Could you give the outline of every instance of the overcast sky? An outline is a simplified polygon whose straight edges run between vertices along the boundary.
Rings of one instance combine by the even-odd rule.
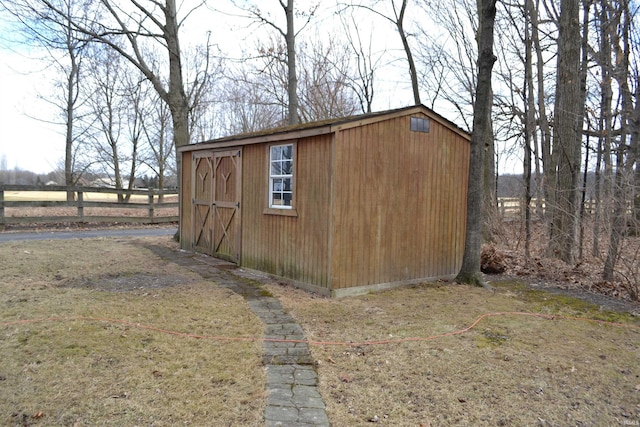
[[[50,96],[54,72],[41,68],[45,65],[37,59],[47,54],[11,42],[11,31],[6,32],[7,16],[0,13],[0,166],[14,167],[39,173],[47,173],[61,165],[64,157],[64,126],[52,124],[59,121],[54,108],[43,99]],[[240,47],[249,48],[255,45],[249,34],[259,32],[254,25],[249,32],[245,29],[247,22],[229,15],[221,19],[219,14],[214,15],[212,11],[201,8],[197,13],[190,16],[181,35],[184,49],[190,39],[205,39],[207,31],[212,31],[212,42],[220,45],[223,51],[240,53]],[[407,81],[401,85],[393,82],[386,89],[378,88],[376,109],[380,110],[408,105],[412,98]],[[321,30],[329,34],[332,23],[337,23],[334,13],[335,1],[322,1],[322,8],[314,19]],[[390,40],[395,40],[398,36],[388,23],[379,23],[374,36],[378,38],[380,48]],[[260,6],[264,9],[269,5],[273,7],[273,15],[279,20],[283,14],[276,0],[269,2],[260,1]],[[311,0],[299,0],[295,6],[300,9],[307,7]],[[228,5],[230,2],[216,2],[215,5]],[[408,90],[403,95],[398,92],[404,90],[401,86]],[[317,31],[310,27],[304,31]],[[369,17],[372,24],[377,19]],[[295,24],[301,25],[300,19]],[[377,30],[384,30],[385,35]]]
[[[51,80],[46,70],[38,69],[41,65],[29,59],[29,52],[18,52],[0,48],[0,161],[9,168],[15,167],[40,173],[45,173],[54,169],[64,154],[64,137],[59,133],[63,129],[46,123],[44,120],[52,121],[54,113],[46,102],[37,96]]]
[[[51,124],[60,121],[53,106],[41,98],[51,95],[54,72],[42,68],[44,63],[38,60],[44,53],[30,50],[25,46],[13,44],[6,38],[12,35],[6,31],[6,17],[0,14],[0,166],[14,167],[39,173],[48,173],[64,163],[64,126]],[[387,51],[391,60],[394,56],[400,59],[392,62],[387,69],[376,75],[377,86],[374,102],[374,111],[406,106],[412,104],[413,97],[410,88],[408,72],[397,32],[390,23],[369,13],[358,24],[367,38],[367,26],[373,29],[374,44],[378,49]],[[203,7],[195,14],[189,16],[181,36],[183,50],[188,46],[190,40],[205,40],[207,30],[212,32],[212,42],[220,45],[221,49],[229,55],[239,56],[242,48],[250,48],[255,45],[253,38],[262,31],[254,26],[246,30],[247,22],[228,15],[224,18]],[[313,21],[316,27],[309,27],[304,31],[317,36],[341,30],[335,14],[335,0],[325,0]],[[258,2],[262,8],[271,5],[276,19],[285,18],[276,0],[262,1]],[[312,0],[298,0],[295,5],[300,9],[307,7]],[[436,111],[454,121],[454,116],[436,106]],[[228,5],[229,2],[218,2],[214,5]],[[420,24],[424,24],[425,17],[421,15]],[[302,25],[299,17],[295,25]],[[187,0],[182,4],[188,4],[192,0]]]

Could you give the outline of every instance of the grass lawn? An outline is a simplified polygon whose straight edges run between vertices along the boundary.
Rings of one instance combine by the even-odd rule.
[[[325,344],[311,345],[312,355],[317,360],[320,386],[330,420],[337,426],[371,425],[372,421],[391,426],[607,426],[640,424],[640,322],[631,316],[600,312],[597,307],[563,296],[531,291],[514,284],[505,285],[493,293],[480,288],[446,284],[432,284],[353,298],[329,300],[278,285],[270,285],[269,289],[304,327],[310,340],[321,342],[365,342],[391,340],[389,344],[352,346]],[[513,311],[604,319],[626,325],[616,326],[579,320],[549,320],[519,315],[487,317],[466,333],[427,340],[402,342],[404,338],[428,337],[464,329],[485,313]]]
[[[0,269],[3,277],[0,288],[0,425],[89,426],[260,425],[264,408],[264,374],[261,364],[262,343],[197,339],[138,328],[138,323],[168,330],[210,336],[262,336],[262,326],[240,297],[174,264],[161,261],[136,241],[125,239],[81,240],[7,243],[0,245]],[[15,321],[56,317],[63,319],[20,324]],[[77,316],[115,320],[67,320]],[[161,244],[173,244],[164,237]]]
[[[217,340],[211,337],[262,337],[263,327],[240,297],[175,264],[161,260],[147,248],[150,244],[178,248],[169,238],[128,238],[4,243],[0,247],[0,425],[33,425],[258,426],[263,424],[265,373],[261,364],[262,342]],[[600,311],[597,307],[563,296],[534,291],[513,283],[504,284],[495,291],[438,283],[333,301],[274,283],[265,286],[305,329],[320,378],[320,390],[333,426],[366,426],[375,423],[392,426],[611,426],[640,424],[640,321],[632,316]],[[555,315],[552,320],[512,314],[485,318],[466,333],[416,341],[405,340],[430,337],[468,328],[480,315],[499,312],[523,312]],[[615,324],[566,319],[560,316],[601,319]],[[202,340],[165,331],[181,332],[209,337]],[[150,325],[167,331],[145,329],[140,325]],[[385,341],[389,343],[369,345],[364,342]]]

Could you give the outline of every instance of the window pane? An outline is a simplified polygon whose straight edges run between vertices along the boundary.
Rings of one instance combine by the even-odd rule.
[[[272,161],[277,160],[281,160],[282,158],[282,146],[273,146],[275,147],[271,147],[271,159]]]
[[[430,122],[428,118],[411,117],[410,120],[410,130],[416,132],[421,132],[428,133],[430,130]]]
[[[282,179],[274,179],[273,182],[273,189],[274,193],[283,191],[284,188],[283,181]]]
[[[285,193],[283,194],[284,200],[284,205],[288,206],[292,206],[292,193]]]
[[[283,147],[282,148],[282,158],[285,159],[292,159],[293,157],[293,146],[291,145],[287,145]]]
[[[283,174],[282,167],[282,163],[277,161],[271,163],[271,175],[281,175]]]
[[[281,163],[281,174],[286,175],[292,175],[293,171],[293,162],[290,160],[286,160]]]
[[[288,192],[292,191],[292,179],[290,178],[285,178],[287,179],[283,179],[282,182],[284,188],[281,190],[285,191],[289,191]]]

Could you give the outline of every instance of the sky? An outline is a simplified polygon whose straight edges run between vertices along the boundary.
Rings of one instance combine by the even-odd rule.
[[[10,169],[18,168],[38,173],[48,173],[64,163],[64,126],[52,124],[57,120],[54,108],[43,99],[49,96],[53,78],[52,70],[42,70],[43,63],[37,60],[47,54],[12,42],[7,16],[0,13],[0,167],[5,166]],[[221,22],[219,15],[212,19],[212,11],[200,8],[197,13],[190,15],[181,33],[181,39],[183,51],[191,38],[203,40],[207,31],[212,31],[212,41],[220,46],[225,52],[240,52],[239,46],[251,47],[255,44],[250,35],[256,30],[255,26],[247,29],[247,22],[228,14]],[[276,1],[268,2],[260,1],[260,6],[265,12],[268,6],[272,6],[271,15],[279,19],[282,11]],[[296,5],[299,9],[314,3],[311,0],[299,0]],[[399,106],[388,102],[379,105],[377,109],[385,109]],[[328,10],[332,1],[324,1],[321,6]],[[331,11],[319,19],[333,19]],[[231,11],[226,1],[215,5],[227,5],[227,12]],[[189,6],[189,0],[182,4]]]
[[[44,69],[42,62],[37,60],[43,53],[7,41],[7,23],[0,13],[0,167],[5,166],[10,169],[17,168],[43,174],[53,171],[63,164],[64,154],[64,126],[51,123],[57,120],[54,108],[42,98],[51,93],[52,71]],[[195,14],[189,16],[187,30],[181,33],[183,51],[190,39],[202,39],[208,31],[212,31],[212,42],[220,44],[224,52],[240,52],[239,46],[254,46],[251,36],[256,26],[246,29],[246,21],[240,22],[237,17],[229,16],[221,22],[220,15],[213,19],[210,11],[201,10]],[[404,61],[397,61],[386,75],[378,75],[375,79],[384,86],[377,87],[374,110],[378,111],[409,105],[413,99],[408,82],[397,83],[398,75],[404,73]],[[375,46],[381,49],[399,49],[399,38],[394,28],[387,22],[377,22],[372,18],[370,24],[374,28]],[[330,33],[331,24],[337,21],[329,4],[334,1],[323,1],[322,6],[326,12],[319,11],[315,19],[321,21],[318,27]],[[259,6],[264,7],[268,4],[276,7],[273,16],[279,17],[282,13],[276,0],[269,3],[261,1]],[[296,6],[301,7],[312,0],[299,0]],[[435,108],[438,112],[451,119],[446,112]]]
[[[46,102],[38,98],[38,94],[49,81],[46,70],[39,70],[36,62],[29,59],[29,56],[10,50],[0,48],[0,165],[6,165],[9,169],[18,168],[39,173],[47,173],[55,169],[64,156],[64,136],[60,133],[63,129],[45,122],[48,118],[50,122],[54,113]]]

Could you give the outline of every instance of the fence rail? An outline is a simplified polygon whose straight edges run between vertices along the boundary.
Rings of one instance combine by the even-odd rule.
[[[498,200],[498,211],[502,218],[514,218],[523,216],[526,203],[524,198],[514,198],[500,197]],[[536,199],[532,199],[529,206],[532,214],[545,214],[546,205],[544,200],[540,200],[540,204]],[[590,215],[595,214],[596,208],[596,204],[595,200],[586,200],[584,210],[585,214]],[[632,213],[633,206],[631,201],[627,201],[627,214]]]
[[[139,189],[131,190],[91,187],[0,185],[0,229],[9,224],[20,224],[39,223],[43,224],[60,223],[126,223],[149,224],[170,223],[178,221],[178,194],[176,190]],[[64,213],[55,215],[48,215],[53,208]],[[41,208],[45,209],[37,215],[32,214]],[[119,211],[112,216],[108,211]],[[119,201],[120,198],[128,198],[128,201]]]

